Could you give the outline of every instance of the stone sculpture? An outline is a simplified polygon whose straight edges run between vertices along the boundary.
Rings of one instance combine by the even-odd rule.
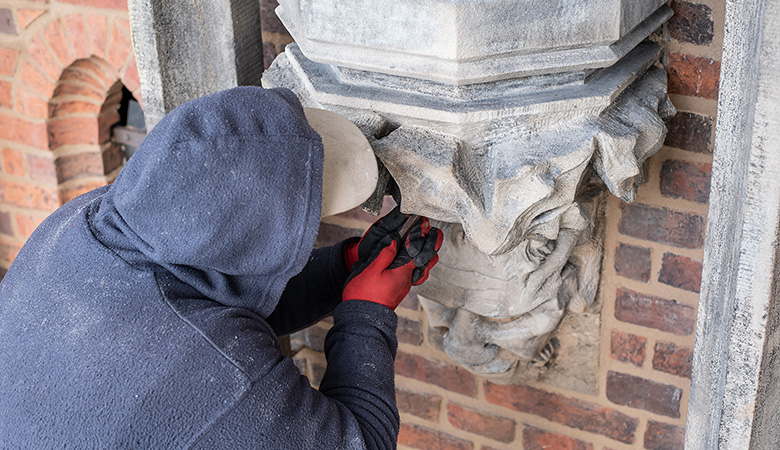
[[[301,46],[292,43],[263,76],[265,87],[285,86],[295,91],[304,105],[334,110],[361,126],[389,178],[398,186],[404,212],[423,215],[438,221],[447,236],[438,265],[418,294],[429,319],[429,340],[469,370],[502,383],[532,378],[549,366],[555,354],[551,338],[567,311],[584,312],[595,300],[602,253],[599,226],[605,189],[627,201],[632,201],[638,183],[643,182],[643,163],[662,146],[666,130],[663,119],[675,113],[666,95],[666,72],[657,65],[661,48],[650,42],[637,43],[671,15],[663,2],[643,3],[615,0],[625,20],[613,29],[584,30],[583,24],[601,24],[596,3],[578,3],[584,15],[580,24],[548,36],[553,41],[578,36],[579,42],[567,50],[533,39],[511,41],[515,47],[497,51],[467,23],[494,18],[499,24],[495,42],[518,31],[493,15],[518,3],[497,0],[476,2],[475,17],[464,17],[465,2],[431,1],[417,6],[443,12],[435,20],[451,15],[456,36],[467,28],[461,48],[451,49],[443,42],[413,49],[377,22],[374,35],[357,42],[357,32],[339,36],[331,32],[340,20],[324,21],[303,7],[304,0],[280,1],[279,15]],[[425,34],[425,18],[404,17],[413,33]],[[577,55],[569,66],[561,65],[562,54]],[[327,2],[330,16],[339,12],[338,2]],[[378,20],[372,12],[362,11],[367,23]],[[556,18],[547,16],[541,21],[549,28]],[[359,59],[351,51],[335,52],[336,47],[358,51]],[[562,0],[558,6],[575,7]],[[580,20],[572,15],[565,22]],[[535,20],[524,16],[519,22]]]

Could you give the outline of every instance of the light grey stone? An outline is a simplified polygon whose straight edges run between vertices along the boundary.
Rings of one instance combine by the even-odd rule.
[[[241,85],[259,85],[263,68],[263,59],[259,12],[259,3],[242,0],[196,0],[183,2],[170,0],[129,0],[129,5],[135,51],[141,84],[146,123],[148,131],[168,112],[180,104],[198,97]]]
[[[693,363],[692,383],[686,433],[686,450],[780,449],[780,429],[776,426],[780,413],[780,372],[778,364],[780,333],[778,248],[780,213],[780,102],[777,91],[780,64],[780,0],[738,0],[726,3],[726,19],[709,208]]]
[[[536,0],[519,2],[515,0],[482,0],[465,2],[457,0],[377,0],[370,2],[354,0],[280,0],[276,12],[308,58],[324,64],[435,81],[448,84],[463,85],[536,75],[606,67],[614,64],[673,14],[664,0]]]
[[[421,215],[445,222],[462,224],[467,237],[482,253],[497,254],[509,251],[529,238],[555,239],[560,228],[583,229],[585,222],[574,202],[577,185],[591,163],[614,195],[632,201],[636,184],[642,181],[642,162],[661,147],[666,130],[661,119],[675,113],[666,96],[666,74],[659,67],[649,68],[658,57],[659,49],[655,44],[647,43],[638,47],[616,66],[592,73],[584,85],[565,85],[559,88],[472,101],[430,96],[416,91],[413,83],[400,92],[385,87],[344,85],[334,67],[310,62],[292,44],[264,76],[263,82],[266,87],[283,86],[292,88],[306,105],[332,109],[350,118],[359,117],[365,110],[379,115],[394,125],[387,136],[372,140],[373,149],[399,186],[405,212]],[[504,85],[495,82],[492,87],[502,92]]]

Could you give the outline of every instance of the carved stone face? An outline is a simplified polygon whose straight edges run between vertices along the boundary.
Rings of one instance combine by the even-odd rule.
[[[573,271],[564,268],[582,230],[563,229],[555,241],[541,239],[527,240],[510,252],[495,256],[484,255],[466,239],[462,227],[451,224],[435,224],[442,227],[445,237],[438,264],[431,273],[428,281],[416,291],[429,319],[429,338],[455,361],[477,374],[500,379],[512,379],[527,372],[528,365],[538,354],[560,322],[572,297],[567,293],[562,293],[563,278],[577,277]]]
[[[594,298],[599,272],[601,248],[587,250],[589,219],[577,201],[588,173],[594,172],[614,195],[630,202],[643,175],[643,162],[663,145],[666,129],[662,119],[675,112],[666,95],[666,72],[652,65],[660,54],[656,44],[645,43],[632,50],[620,64],[581,77],[548,79],[549,85],[527,80],[486,83],[476,86],[445,86],[424,81],[372,74],[349,73],[307,60],[294,45],[288,46],[285,58],[277,61],[264,77],[264,85],[293,87],[306,106],[323,107],[339,112],[363,128],[375,152],[400,189],[403,211],[447,223],[440,261],[418,293],[433,330],[429,335],[455,360],[473,372],[509,382],[532,374],[525,369],[547,343],[567,310],[581,309]]]

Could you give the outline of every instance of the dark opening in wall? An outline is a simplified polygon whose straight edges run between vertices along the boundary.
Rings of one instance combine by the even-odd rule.
[[[119,110],[120,120],[112,129],[112,137],[115,142],[119,144],[127,159],[131,157],[145,136],[147,131],[143,112],[138,102],[127,88],[123,86]]]

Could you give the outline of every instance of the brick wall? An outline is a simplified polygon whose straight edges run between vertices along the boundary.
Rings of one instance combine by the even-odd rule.
[[[677,15],[655,38],[667,51],[670,96],[680,113],[670,121],[666,146],[648,162],[648,180],[631,206],[611,197],[608,205],[605,256],[599,301],[603,302],[598,393],[587,395],[540,383],[512,386],[497,385],[469,374],[429,345],[426,318],[413,294],[399,306],[399,351],[396,366],[398,404],[402,420],[399,448],[451,449],[682,450],[707,206],[725,0],[670,2]],[[127,19],[123,0],[8,1],[0,9],[0,213],[0,275],[32,230],[52,209],[79,192],[111,180],[118,168],[115,150],[106,139],[106,130],[115,118],[116,82],[121,82],[140,99],[137,74],[130,49]],[[292,337],[297,366],[317,386],[326,365],[321,346],[330,323],[326,320]],[[322,245],[361,233],[374,218],[358,210],[325,220],[318,239]],[[263,36],[267,66],[291,39],[273,13],[274,0],[261,0]]]
[[[123,84],[140,101],[140,87],[132,48],[125,0],[5,0],[0,8],[0,276],[2,276],[33,229],[50,213],[69,199],[113,180],[122,164],[123,156],[118,146],[111,141],[110,130],[119,120],[119,108]]]
[[[397,398],[402,420],[399,448],[425,449],[507,449],[618,450],[625,449],[682,450],[690,384],[691,367],[711,166],[725,5],[723,0],[690,2],[670,1],[676,16],[652,38],[665,48],[665,63],[668,67],[670,97],[680,113],[668,122],[669,132],[665,146],[648,163],[648,180],[632,205],[611,197],[608,204],[605,254],[600,292],[602,306],[601,350],[598,394],[586,395],[540,383],[515,386],[498,385],[469,374],[428,344],[426,317],[412,293],[399,308],[399,350],[396,365]],[[292,337],[298,365],[316,386],[325,367],[321,344],[330,323],[326,321]],[[374,218],[354,211],[325,220],[319,240],[324,245],[350,235],[358,235]],[[267,64],[289,39],[279,21],[271,14],[275,1],[264,0],[264,37],[267,41]]]

